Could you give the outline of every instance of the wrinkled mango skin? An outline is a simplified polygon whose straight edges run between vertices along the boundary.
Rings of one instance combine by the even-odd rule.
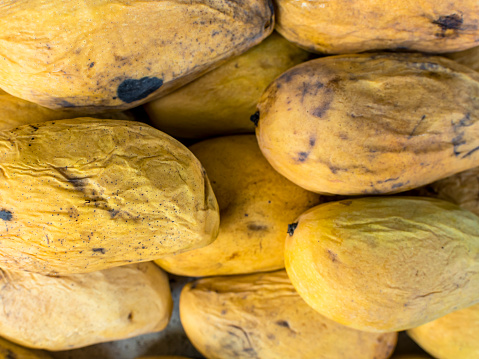
[[[285,249],[285,266],[292,283],[306,302],[323,315],[344,325],[371,332],[390,332],[413,328],[478,302],[477,289],[479,282],[479,218],[472,213],[448,202],[430,198],[412,197],[380,197],[345,200],[323,204],[303,213],[297,220],[297,226],[287,238]]]
[[[260,42],[272,32],[274,24],[273,7],[269,0],[246,0],[238,2],[223,0],[179,0],[175,1],[103,0],[89,0],[73,2],[60,2],[53,0],[31,0],[27,1],[8,0],[0,2],[0,88],[13,95],[52,109],[81,107],[90,111],[132,108],[172,91],[217,66],[231,57],[242,53]]]
[[[321,358],[336,359],[378,359],[389,358],[396,344],[397,333],[380,334],[363,332],[345,327],[330,320],[316,312],[305,303],[297,293],[284,270],[275,272],[231,277],[214,277],[197,280],[184,286],[180,298],[180,315],[182,324],[189,338],[194,345],[205,357],[218,359],[241,358],[281,359],[286,358],[317,359],[319,353]]]
[[[216,138],[203,141],[193,145],[190,149],[203,165],[210,180],[219,205],[221,216],[220,230],[217,239],[208,246],[179,254],[164,256],[154,262],[169,272],[179,275],[196,277],[201,276],[240,274],[274,270],[284,268],[284,239],[287,226],[306,210],[320,203],[320,197],[295,185],[279,174],[271,167],[261,154],[254,135],[237,135]]]
[[[145,104],[145,108],[154,126],[176,137],[187,138],[202,138],[220,135],[247,133],[254,133],[254,126],[249,117],[255,113],[258,101],[267,86],[278,76],[291,67],[307,60],[309,56],[307,52],[292,44],[276,33],[274,33],[258,45],[241,55],[230,60],[223,65],[176,91],[157,100]]]
[[[23,126],[11,131],[0,132],[0,251],[0,264],[2,268],[31,271],[46,274],[68,274],[94,271],[135,262],[153,260],[164,254],[180,252],[210,244],[216,237],[219,224],[218,206],[205,172],[200,163],[188,149],[169,136],[147,125],[138,122],[81,118]]]
[[[308,190],[325,194],[357,195],[397,193],[424,185],[476,166],[479,162],[479,73],[448,59],[412,54],[364,54],[326,57],[301,64],[283,74],[268,87],[258,105],[259,120],[256,132],[261,150],[273,167],[294,183]]]
[[[0,270],[0,289],[0,335],[26,347],[47,349],[52,351],[73,349],[97,343],[123,339],[162,330],[168,323],[173,307],[168,278],[162,270],[152,263],[138,263],[94,272],[57,277],[19,271]]]
[[[52,359],[52,357],[47,354],[42,352],[43,351],[27,349],[17,345],[4,339],[0,338],[0,359]]]
[[[479,216],[479,167],[475,167],[475,168],[465,171],[435,182],[414,191],[417,195],[432,197],[442,199],[456,204],[463,208],[468,210]]]
[[[443,55],[459,63],[467,66],[476,71],[478,71],[479,69],[479,46],[475,47],[464,51],[446,54]]]
[[[414,50],[422,52],[443,52],[460,51],[476,46],[479,39],[479,3],[475,0],[450,0],[446,1],[424,0],[420,1],[404,0],[370,0],[366,1],[344,0],[322,0],[316,1],[278,0],[275,2],[277,13],[277,31],[290,41],[311,51],[332,54],[343,54],[385,49],[400,50]]]
[[[77,110],[52,110],[10,95],[0,89],[0,130],[9,130],[24,125],[72,118],[89,116],[85,111]],[[105,119],[134,120],[134,117],[128,112],[120,112],[116,111],[102,114],[96,114],[94,118]]]
[[[425,350],[436,358],[443,359],[474,359],[479,358],[479,303],[470,307],[453,312],[433,321],[412,329],[408,330],[408,335]]]

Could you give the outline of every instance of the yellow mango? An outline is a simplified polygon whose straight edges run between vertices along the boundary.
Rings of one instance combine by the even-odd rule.
[[[452,312],[479,302],[477,291],[479,283],[479,218],[472,213],[448,202],[431,198],[411,197],[379,197],[346,200],[319,205],[301,215],[295,223],[291,225],[285,248],[285,266],[293,284],[305,301],[321,314],[344,325],[361,330],[376,332],[390,332],[414,328]]]
[[[408,335],[425,350],[436,358],[441,359],[474,359],[479,358],[479,303],[467,308],[456,311],[446,315],[440,318],[415,328],[408,330]]]
[[[88,116],[87,112],[79,110],[53,110],[40,106],[36,104],[13,96],[0,89],[0,130],[8,130],[22,125],[73,118]],[[106,113],[94,115],[96,118],[105,119],[134,120],[134,117],[128,112],[111,111]]]
[[[137,122],[80,118],[22,126],[13,130],[0,132],[0,264],[2,268],[27,270],[44,274],[66,274],[88,272],[135,262],[153,260],[164,254],[183,251],[207,245],[216,238],[219,224],[218,206],[205,172],[200,163],[188,149],[169,136],[147,125]]]
[[[81,108],[91,111],[132,108],[172,91],[219,65],[230,57],[238,55],[259,43],[272,32],[274,25],[273,7],[270,0],[246,0],[239,2],[223,0],[186,0],[160,1],[121,0],[113,2],[108,0],[61,1],[51,0],[31,0],[27,1],[5,0],[0,3],[0,88],[13,95],[52,109],[67,108]]]
[[[202,276],[252,273],[260,271],[267,271],[284,268],[284,238],[288,224],[309,208],[319,203],[320,199],[318,195],[298,187],[276,172],[263,157],[259,149],[254,135],[238,135],[215,138],[203,141],[191,146],[190,149],[203,165],[210,180],[219,205],[221,216],[221,223],[217,239],[210,245],[183,253],[164,256],[154,261],[168,272],[185,276]]]
[[[277,13],[277,30],[290,41],[312,51],[333,54],[350,53],[384,49],[401,50],[413,50],[432,53],[458,51],[475,46],[479,40],[479,3],[475,0],[436,1],[432,0],[370,0],[366,1],[344,0],[277,0],[275,4]]]
[[[261,150],[273,167],[291,181],[304,188],[317,193],[351,195],[397,193],[424,185],[477,166],[479,162],[479,73],[445,58],[411,54],[365,54],[327,57],[300,64],[277,78],[264,93],[258,105],[259,120],[256,132]]]
[[[0,335],[25,347],[48,349],[53,351],[77,348],[97,343],[123,339],[162,330],[168,323],[173,307],[168,278],[164,272],[152,263],[140,263],[93,272],[56,277],[20,271],[0,270]]]
[[[304,302],[297,293],[284,270],[275,272],[231,277],[214,277],[197,280],[187,284],[181,292],[180,301],[180,318],[187,335],[193,344],[205,357],[213,359],[249,358],[274,359],[294,358],[309,359],[325,358],[332,359],[388,359],[396,346],[397,333],[375,334],[348,328],[328,319],[316,312]]]
[[[267,86],[278,76],[291,67],[308,59],[309,55],[274,32],[267,39],[243,54],[230,60],[223,65],[176,91],[157,100],[145,104],[145,108],[154,126],[176,137],[189,138],[202,138],[211,136],[254,132],[254,126],[249,117],[255,113],[258,101]]]

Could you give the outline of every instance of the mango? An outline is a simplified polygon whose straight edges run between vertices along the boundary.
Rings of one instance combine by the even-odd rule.
[[[302,213],[320,202],[320,197],[295,185],[279,174],[271,167],[262,155],[254,135],[238,135],[215,138],[203,141],[193,145],[190,149],[203,165],[212,184],[212,188],[217,198],[221,215],[221,221],[218,238],[208,246],[178,254],[166,255],[154,261],[167,271],[178,275],[195,277],[202,276],[240,274],[268,271],[284,268],[284,240],[287,226]]]
[[[291,224],[285,247],[285,266],[292,283],[304,300],[319,313],[341,324],[360,330],[375,332],[399,331],[414,328],[452,312],[478,303],[477,287],[479,283],[479,217],[451,203],[433,198],[411,197],[372,197],[330,202],[315,207],[302,214],[295,223]]]
[[[102,111],[108,109],[129,109],[173,91],[221,64],[229,58],[240,54],[259,43],[273,31],[274,19],[272,3],[268,0],[246,0],[239,2],[223,0],[186,0],[160,1],[121,0],[113,2],[108,0],[88,0],[76,2],[68,2],[52,0],[33,0],[27,1],[7,0],[0,3],[0,88],[13,95],[52,109],[69,108],[82,108],[89,111]]]
[[[319,357],[331,359],[388,359],[396,346],[397,333],[377,334],[360,331],[348,328],[328,319],[316,312],[305,303],[297,293],[288,278],[287,273],[283,270],[274,272],[230,277],[214,277],[201,279],[188,283],[181,292],[180,301],[180,318],[187,335],[193,344],[205,357],[218,359],[243,358],[279,359],[288,358],[315,359]]]
[[[22,126],[10,131],[0,131],[0,242],[0,266],[7,269],[24,270],[45,274],[66,274],[90,272],[130,263],[156,259],[167,253],[175,253],[207,245],[216,238],[219,224],[219,212],[217,203],[206,174],[200,163],[186,147],[162,132],[139,122],[80,118]]]
[[[97,343],[123,339],[162,330],[168,323],[173,307],[168,278],[162,270],[152,263],[140,263],[88,273],[55,277],[20,271],[0,270],[1,293],[0,300],[0,335],[14,342],[27,347],[48,349],[53,351],[77,348]]]
[[[356,195],[397,193],[421,186],[477,166],[479,162],[479,73],[445,58],[412,54],[365,54],[326,57],[301,64],[289,70],[275,80],[264,93],[258,105],[259,115],[256,132],[261,151],[276,170],[294,183],[308,190],[324,194]]]

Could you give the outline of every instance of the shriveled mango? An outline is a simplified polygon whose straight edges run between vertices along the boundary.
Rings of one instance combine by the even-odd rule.
[[[0,132],[0,251],[0,267],[25,270],[46,274],[64,274],[88,272],[140,261],[154,260],[164,254],[183,251],[207,245],[216,238],[219,224],[218,206],[205,172],[200,163],[188,149],[169,136],[147,125],[137,122],[81,118],[22,126],[14,130]]]
[[[467,66],[471,68],[476,71],[479,71],[479,46],[463,51],[454,53],[445,54],[445,56],[459,63]]]
[[[274,270],[284,268],[284,240],[287,226],[306,210],[319,203],[320,199],[318,195],[298,187],[276,172],[263,157],[259,149],[254,135],[238,135],[205,140],[190,147],[191,151],[202,163],[207,173],[218,201],[221,214],[221,223],[218,237],[214,242],[205,247],[179,254],[167,255],[155,261],[159,265],[169,272],[179,275],[196,277],[200,276],[240,274]]]
[[[264,93],[259,103],[259,121],[256,132],[262,152],[275,169],[297,185],[314,192],[350,195],[396,193],[420,186],[477,166],[479,162],[479,73],[445,58],[410,54],[365,54],[327,57],[298,65],[275,80]]]
[[[88,115],[85,111],[77,110],[52,110],[10,95],[2,90],[0,88],[0,130],[8,130],[22,125],[73,118]],[[127,120],[134,120],[133,116],[128,112],[120,112],[117,111],[100,114],[95,114],[96,118]]]
[[[273,8],[270,0],[245,0],[240,2],[223,0],[177,0],[169,1],[153,0],[149,1],[129,0],[86,0],[77,2],[49,0],[33,0],[27,1],[7,0],[0,3],[0,88],[13,95],[52,109],[81,107],[90,110],[131,108],[170,92],[212,69],[233,56],[238,55],[260,42],[272,32],[274,24]]]
[[[415,192],[423,196],[433,197],[445,200],[456,204],[470,211],[479,216],[479,166],[435,182],[417,190]]]
[[[311,51],[333,54],[348,53],[387,49],[398,50],[415,50],[423,52],[442,52],[459,51],[476,46],[479,39],[479,3],[475,0],[436,1],[432,0],[413,1],[409,0],[370,0],[366,1],[344,0],[303,0],[278,0],[275,2],[277,13],[277,30],[290,41]]]
[[[416,327],[452,312],[479,302],[477,291],[479,284],[479,217],[451,203],[431,198],[411,197],[380,197],[345,200],[323,204],[303,213],[291,226],[285,248],[285,266],[293,284],[305,301],[320,313],[337,322],[357,329],[374,332],[387,332],[404,330]]]
[[[164,329],[168,323],[173,305],[167,276],[163,271],[152,263],[139,263],[90,273],[55,277],[20,271],[0,270],[0,335],[24,346],[52,350],[63,350],[81,347],[97,343],[128,338]]]
[[[191,83],[166,96],[145,105],[146,110],[154,126],[174,136],[186,138],[201,138],[218,135],[245,133],[254,133],[254,126],[249,117],[254,113],[259,99],[266,88],[276,77],[291,67],[308,59],[309,55],[274,32],[264,41],[240,56],[232,59],[220,67],[208,73]]]
[[[33,350],[24,348],[8,341],[4,339],[0,338],[0,359],[52,359],[50,356],[43,352],[38,350]]]
[[[409,330],[408,335],[425,350],[436,358],[441,359],[474,359],[479,358],[479,303],[470,307],[450,313],[445,316],[423,325]]]
[[[284,270],[270,273],[230,277],[216,277],[201,279],[185,285],[180,297],[180,315],[182,324],[191,342],[205,357],[218,359],[243,358],[279,359],[288,358],[315,359],[319,357],[331,359],[354,359],[389,358],[396,345],[397,333],[380,334],[364,332],[345,327],[330,320],[316,312],[305,303],[297,293]]]

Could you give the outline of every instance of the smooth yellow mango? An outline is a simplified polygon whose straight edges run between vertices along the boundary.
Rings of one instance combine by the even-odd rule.
[[[52,351],[78,348],[97,343],[123,339],[162,330],[168,323],[173,307],[168,278],[164,272],[152,263],[138,263],[89,273],[55,277],[20,271],[0,270],[0,335],[12,341],[27,347],[47,349]]]
[[[154,126],[176,137],[189,138],[201,138],[219,135],[247,133],[254,133],[254,125],[249,119],[256,111],[256,106],[261,95],[269,84],[279,75],[293,66],[307,60],[310,55],[286,40],[278,34],[274,33],[258,45],[241,55],[230,60],[218,68],[170,94],[159,99],[145,104],[145,108]]]
[[[411,54],[366,54],[327,57],[300,64],[277,78],[264,93],[258,105],[259,120],[256,132],[261,150],[273,167],[294,183],[310,191],[327,194],[355,195],[397,193],[424,185],[477,166],[479,161],[479,73],[446,58]]]
[[[288,224],[295,220],[301,213],[320,202],[318,195],[298,187],[276,172],[263,157],[259,149],[254,135],[238,135],[221,137],[200,142],[190,147],[191,151],[202,163],[210,180],[220,208],[221,222],[217,239],[208,246],[179,254],[167,255],[155,261],[159,265],[169,272],[179,275],[196,277],[201,276],[239,274],[267,271],[284,268],[284,239]]]
[[[28,1],[6,0],[0,3],[0,88],[13,95],[52,109],[67,108],[82,108],[91,111],[132,108],[172,91],[218,66],[229,58],[240,54],[259,43],[272,32],[274,25],[273,7],[270,0],[246,0],[239,2],[223,0],[183,0],[161,1],[120,0],[116,1],[102,0],[67,1],[45,0],[32,0]]]
[[[87,116],[90,115],[86,111],[76,110],[53,110],[40,106],[36,104],[13,96],[0,89],[0,130],[8,130],[22,125],[33,124],[41,122],[52,121]],[[105,119],[134,120],[134,117],[128,112],[111,111],[106,113],[94,115],[96,118]]]
[[[17,345],[2,338],[0,338],[0,359],[52,359],[52,357],[42,351],[36,350],[27,349]]]
[[[214,277],[197,280],[187,284],[181,292],[180,301],[180,313],[181,321],[188,337],[196,348],[207,358],[221,359],[242,358],[280,359],[289,358],[314,359],[320,358],[337,359],[388,359],[396,346],[397,333],[380,334],[363,332],[343,326],[322,316],[306,304],[297,293],[284,270],[268,273],[229,277]]]
[[[479,358],[479,303],[470,307],[453,312],[433,321],[412,329],[408,330],[408,335],[425,350],[436,358],[441,359],[474,359]]]
[[[306,302],[321,314],[341,324],[362,330],[374,332],[389,332],[414,328],[452,312],[479,302],[477,291],[479,284],[479,217],[468,211],[448,202],[431,198],[411,197],[378,197],[346,200],[319,205],[301,215],[295,223],[291,225],[285,248],[285,266],[292,283]]]
[[[207,245],[216,238],[219,224],[218,206],[205,172],[200,163],[188,149],[169,136],[147,125],[137,122],[80,118],[22,126],[12,131],[0,131],[0,267],[10,269],[25,270],[46,274],[66,274],[88,272],[135,262],[153,260],[164,254],[179,252]]]
[[[458,51],[476,46],[479,39],[479,3],[475,0],[449,0],[445,1],[425,0],[370,0],[366,1],[346,0],[277,0],[275,4],[277,13],[277,30],[290,41],[312,51],[332,54],[349,53],[386,49],[397,50],[413,50],[432,53]]]

